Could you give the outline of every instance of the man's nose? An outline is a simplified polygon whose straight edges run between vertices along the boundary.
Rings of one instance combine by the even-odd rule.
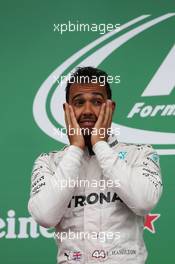
[[[90,102],[86,102],[84,105],[83,110],[83,114],[89,114],[93,113],[93,111],[92,104]]]

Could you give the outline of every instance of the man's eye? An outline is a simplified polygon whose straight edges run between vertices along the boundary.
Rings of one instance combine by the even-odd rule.
[[[102,101],[97,99],[95,99],[94,101],[93,99],[93,104],[96,105],[101,105],[102,103]]]
[[[74,102],[74,106],[81,106],[83,104],[83,100],[78,100]]]

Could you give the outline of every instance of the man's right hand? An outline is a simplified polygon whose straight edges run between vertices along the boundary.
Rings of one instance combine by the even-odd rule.
[[[81,129],[77,122],[72,106],[67,103],[65,103],[63,108],[65,113],[65,119],[67,130],[67,134],[71,145],[74,145],[82,149],[86,148],[85,147],[85,143],[84,138],[82,134]]]

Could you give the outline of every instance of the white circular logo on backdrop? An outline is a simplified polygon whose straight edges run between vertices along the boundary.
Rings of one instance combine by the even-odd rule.
[[[48,96],[53,86],[56,82],[67,70],[71,65],[75,65],[76,61],[82,57],[88,52],[93,49],[98,45],[101,44],[100,48],[93,52],[74,67],[72,67],[71,72],[73,72],[76,67],[89,66],[98,67],[112,52],[120,47],[125,43],[141,33],[157,24],[166,20],[175,15],[174,13],[169,13],[145,22],[144,20],[150,17],[150,15],[143,15],[128,22],[120,27],[120,32],[121,32],[129,27],[134,25],[138,22],[144,22],[140,25],[138,25],[134,28],[118,36],[118,31],[117,29],[100,37],[77,52],[64,62],[53,72],[50,75],[44,82],[39,89],[35,97],[33,107],[33,112],[34,118],[37,124],[44,133],[56,140],[63,143],[69,143],[66,134],[60,136],[55,132],[57,128],[51,121],[47,112],[46,107]],[[175,47],[173,47],[149,84],[143,92],[141,96],[147,96],[166,95],[170,94],[175,86],[175,74],[167,69],[175,69]],[[175,144],[175,133],[151,131],[127,127],[113,122],[111,127],[115,129],[119,127],[121,134],[117,137],[120,142],[133,143],[154,144],[158,145],[165,144]],[[64,116],[62,105],[65,101],[65,88],[66,84],[58,84],[52,96],[50,103],[50,112],[55,120],[60,126],[65,127]],[[175,154],[175,149],[157,149],[159,154]],[[117,37],[107,43],[107,45],[105,40],[109,39],[113,35]],[[155,90],[156,83],[160,83],[159,90]],[[67,78],[71,74],[67,72]],[[105,44],[103,45],[104,40]]]

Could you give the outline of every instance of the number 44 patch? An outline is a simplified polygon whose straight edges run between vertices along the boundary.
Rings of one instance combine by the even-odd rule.
[[[106,254],[104,250],[96,250],[92,253],[92,257],[100,259],[98,258],[105,258],[106,256]]]

